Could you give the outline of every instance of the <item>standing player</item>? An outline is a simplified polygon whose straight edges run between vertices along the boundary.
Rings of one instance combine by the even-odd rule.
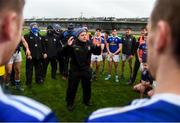
[[[22,58],[20,46],[22,44],[19,44],[16,49],[13,55],[8,63],[5,67],[6,67],[6,71],[5,84],[5,85],[7,89],[10,83],[10,78],[12,71],[13,68],[14,72],[14,83],[17,90],[22,91],[23,91],[23,88],[21,88],[20,77],[21,70]],[[24,47],[25,47],[26,57],[28,58],[31,54],[27,43],[23,36],[22,35],[21,42]]]
[[[92,53],[91,60],[91,65],[93,70],[92,75],[92,79],[93,79],[97,80],[98,76],[97,78],[98,74],[100,65],[100,63],[102,60],[102,51],[104,48],[104,39],[102,37],[101,33],[101,29],[99,28],[97,28],[95,33],[95,37],[93,39],[93,45],[95,46],[99,46],[101,49],[101,54],[99,54],[98,50],[96,53],[96,51]]]
[[[134,83],[139,69],[140,65],[139,58],[137,52],[139,45],[143,43],[141,42],[144,42],[144,37],[147,33],[147,32],[146,28],[142,28],[141,30],[141,34],[139,38],[138,37],[138,42],[136,42],[134,50],[135,50],[135,61],[133,71],[133,75],[129,82],[127,84],[129,85]],[[142,59],[142,50],[140,50],[139,55]]]
[[[122,43],[121,39],[117,36],[117,30],[115,27],[112,31],[112,36],[107,39],[107,43],[108,59],[109,63],[108,74],[106,78],[104,79],[106,80],[110,80],[111,76],[112,68],[112,64],[114,63],[116,77],[115,75],[115,82],[119,82],[118,71],[118,64],[120,60],[120,55],[119,55],[121,51],[122,47]]]
[[[104,71],[105,65],[108,54],[107,49],[107,39],[108,39],[110,34],[109,31],[105,31],[104,36],[104,46],[102,56],[103,61],[102,68],[102,74]]]
[[[123,44],[122,53],[122,73],[121,78],[124,79],[124,69],[126,60],[128,60],[130,71],[130,78],[132,78],[132,59],[135,51],[134,50],[136,42],[136,40],[134,36],[132,35],[131,34],[131,30],[132,32],[131,28],[127,28],[126,33],[122,38],[122,46]]]

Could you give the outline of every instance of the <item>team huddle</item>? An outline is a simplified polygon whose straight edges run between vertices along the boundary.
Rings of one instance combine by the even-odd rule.
[[[69,24],[67,31],[62,31],[61,26],[57,24],[52,24],[47,26],[47,33],[43,37],[40,33],[39,27],[37,23],[30,23],[30,32],[21,37],[21,42],[16,49],[13,55],[7,65],[5,66],[6,70],[5,80],[3,86],[7,91],[10,84],[14,85],[17,90],[21,91],[25,90],[21,86],[20,81],[21,61],[22,63],[21,49],[20,47],[22,44],[26,55],[26,84],[30,89],[32,85],[33,68],[35,68],[35,82],[38,84],[43,84],[46,78],[47,70],[49,62],[51,65],[51,79],[56,80],[58,64],[59,64],[59,71],[62,75],[62,79],[68,80],[67,94],[66,95],[67,107],[69,111],[73,110],[74,99],[75,97],[79,82],[81,81],[83,86],[83,101],[85,105],[90,106],[92,105],[90,100],[91,98],[91,82],[96,81],[99,77],[99,72],[105,72],[105,65],[108,60],[108,65],[107,76],[103,79],[108,82],[111,78],[112,68],[114,64],[115,73],[114,82],[120,82],[119,77],[118,70],[120,59],[122,59],[122,72],[120,78],[124,80],[124,72],[125,62],[128,61],[130,70],[130,75],[128,85],[133,84],[134,82],[139,68],[141,68],[142,76],[142,82],[139,84],[134,86],[134,90],[140,91],[141,97],[143,97],[144,92],[153,90],[152,87],[153,80],[148,70],[147,59],[147,47],[146,43],[147,37],[147,29],[142,27],[140,36],[138,40],[131,34],[131,28],[127,28],[125,33],[120,37],[118,35],[118,30],[114,28],[110,31],[103,31],[99,28],[96,29],[93,37],[88,31],[88,28],[85,26],[78,28],[74,29],[73,24]],[[132,60],[135,55],[136,59],[134,71],[133,70]]]

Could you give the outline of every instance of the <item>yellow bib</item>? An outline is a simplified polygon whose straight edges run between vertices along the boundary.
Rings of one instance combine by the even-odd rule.
[[[3,76],[5,73],[5,66],[0,66],[0,76]]]

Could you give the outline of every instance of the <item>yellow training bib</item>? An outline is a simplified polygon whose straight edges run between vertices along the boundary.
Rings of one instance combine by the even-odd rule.
[[[0,66],[0,76],[3,76],[5,73],[5,66]]]

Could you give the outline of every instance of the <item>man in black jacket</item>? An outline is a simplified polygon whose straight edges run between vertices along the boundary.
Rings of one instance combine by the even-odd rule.
[[[124,69],[126,60],[128,60],[130,69],[130,79],[132,76],[132,59],[134,55],[134,50],[136,42],[136,40],[134,36],[132,35],[131,34],[131,28],[127,28],[126,33],[122,38],[122,42],[123,46],[122,51],[122,73],[121,78],[124,79]]]
[[[74,26],[71,22],[68,26],[68,30],[64,31],[63,33],[62,42],[63,44],[67,44],[68,39],[72,36],[74,36],[75,38]],[[69,62],[69,57],[65,55],[64,54],[66,53],[62,52],[62,56],[63,60],[62,58],[63,64],[63,75],[62,79],[67,80],[68,76]]]
[[[146,28],[142,28],[141,31],[141,35],[138,39],[138,40],[135,45],[134,52],[135,50],[135,61],[133,71],[133,75],[131,79],[130,78],[130,82],[129,80],[127,84],[129,85],[134,83],[136,79],[137,74],[140,66],[139,57],[138,59],[137,51],[140,43],[141,44],[144,40],[144,35],[147,34],[147,29]]]
[[[47,28],[47,33],[45,37],[43,39],[43,44],[45,52],[44,56],[43,65],[43,78],[45,78],[46,77],[47,69],[49,62],[51,63],[51,77],[52,79],[56,79],[57,63],[57,57],[58,43],[58,39],[57,41],[58,36],[55,33],[55,29],[54,25],[49,25]]]
[[[70,112],[73,108],[74,99],[76,94],[79,82],[80,81],[82,82],[83,94],[83,103],[88,106],[92,105],[91,104],[90,102],[91,92],[91,80],[90,82],[91,76],[91,70],[90,66],[91,60],[91,53],[92,53],[98,49],[99,51],[99,55],[101,52],[101,48],[97,46],[92,45],[91,43],[87,41],[86,35],[87,35],[86,31],[82,28],[80,28],[76,30],[76,39],[73,38],[75,37],[71,37],[68,41],[68,44],[64,49],[69,57],[71,58],[70,64],[70,68],[68,81],[67,96],[66,94],[67,107]]]
[[[35,77],[36,83],[40,84],[43,83],[42,72],[42,61],[44,49],[43,50],[42,38],[40,34],[39,33],[39,29],[37,23],[33,23],[31,24],[30,25],[30,33],[24,36],[27,42],[31,53],[31,57],[28,57],[26,60],[26,85],[30,87],[31,87],[32,82],[33,68],[34,66],[35,68]]]

